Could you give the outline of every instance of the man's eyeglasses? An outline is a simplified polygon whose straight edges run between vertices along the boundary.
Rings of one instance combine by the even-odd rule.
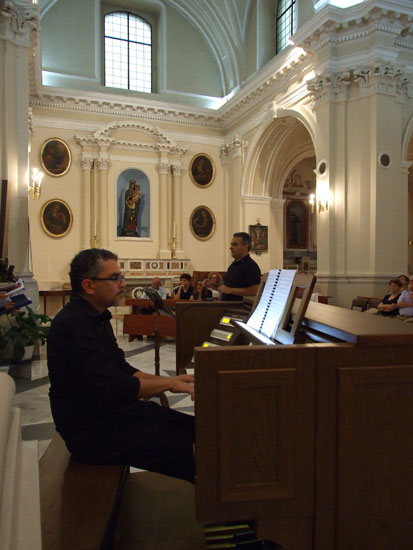
[[[126,279],[125,278],[122,274],[118,274],[120,275],[116,275],[109,277],[96,277],[90,278],[91,280],[104,281],[111,281],[115,282],[119,284]]]

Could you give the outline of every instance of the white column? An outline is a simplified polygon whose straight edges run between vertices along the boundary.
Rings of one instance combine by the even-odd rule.
[[[92,246],[91,223],[91,173],[93,166],[94,158],[85,158],[83,157],[80,162],[82,170],[82,193],[81,210],[82,214],[81,221],[80,237],[82,249],[86,249]]]
[[[183,243],[183,234],[182,227],[183,223],[182,214],[182,180],[183,168],[181,164],[173,164],[171,166],[173,185],[173,202],[174,206],[173,211],[172,227],[170,229],[171,233],[170,234],[171,238],[176,232],[176,252],[177,258],[184,258]]]
[[[29,158],[28,154],[29,140],[28,109],[29,92],[28,71],[28,61],[31,31],[39,27],[39,7],[31,4],[19,5],[10,0],[6,4],[2,2],[0,8],[0,122],[1,126],[0,139],[0,178],[8,180],[8,200],[9,204],[8,239],[6,246],[9,262],[15,266],[15,272],[25,280],[26,289],[33,302],[33,310],[38,308],[38,298],[37,283],[32,279],[33,275],[29,270],[28,260],[29,256],[28,242],[28,194]]]
[[[111,163],[107,158],[100,158],[95,161],[95,163],[98,169],[97,188],[97,238],[99,248],[108,248],[109,244],[109,229],[108,206],[108,173]]]
[[[159,228],[159,250],[158,257],[167,259],[171,257],[170,247],[168,247],[168,227],[170,226],[171,214],[170,209],[171,205],[168,199],[168,179],[170,172],[170,166],[167,158],[161,158],[157,168],[159,175],[159,183],[158,210],[159,222],[158,226]]]
[[[284,245],[283,241],[284,235],[284,209],[285,199],[275,198],[271,200],[271,217],[269,231],[269,244],[270,264],[270,268],[283,268],[283,255]]]

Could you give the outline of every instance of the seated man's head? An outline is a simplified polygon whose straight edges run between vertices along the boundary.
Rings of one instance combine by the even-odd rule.
[[[406,289],[408,285],[409,281],[409,277],[406,277],[408,276],[402,274],[397,278],[401,281],[402,285],[402,289]]]
[[[154,277],[152,280],[152,288],[156,289],[157,291],[161,286],[161,279],[158,277]]]
[[[117,255],[105,249],[88,249],[82,251],[74,257],[70,265],[70,277],[72,289],[75,293],[79,294],[92,304],[99,311],[103,311],[107,308],[120,303],[122,296],[125,283],[124,278],[121,273]]]
[[[183,273],[180,277],[180,286],[184,288],[185,290],[189,288],[191,281],[191,275],[186,273]]]

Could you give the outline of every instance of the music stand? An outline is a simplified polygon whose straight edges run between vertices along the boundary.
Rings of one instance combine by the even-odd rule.
[[[161,342],[160,332],[158,326],[158,315],[165,315],[175,319],[175,313],[170,309],[166,305],[161,298],[156,290],[152,288],[145,289],[145,293],[148,298],[152,303],[155,309],[156,320],[154,334],[153,332],[154,340],[154,344],[155,356],[154,360],[155,368],[155,374],[160,376],[160,340]],[[169,403],[167,397],[164,392],[159,395],[162,406],[163,405],[169,407]]]

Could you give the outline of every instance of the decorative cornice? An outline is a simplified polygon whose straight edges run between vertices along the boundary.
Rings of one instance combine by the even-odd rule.
[[[411,96],[411,88],[412,81],[411,77],[406,76],[404,67],[395,65],[391,63],[384,63],[379,61],[369,66],[354,69],[353,74],[355,83],[359,84],[360,88],[374,86],[376,91],[388,93],[396,95],[402,95]]]
[[[244,195],[240,197],[240,199],[242,203],[256,204],[271,204],[274,198],[267,196],[245,195]]]
[[[413,10],[406,6],[393,4],[394,9],[389,9],[384,6],[378,6],[377,2],[369,1],[345,10],[327,6],[300,28],[294,37],[295,43],[304,48],[307,52],[316,53],[329,44],[336,45],[365,37],[376,32],[385,33],[397,37],[402,34],[406,37],[406,30],[411,24],[413,20]]]
[[[195,111],[191,109],[152,102],[146,100],[145,104],[125,97],[107,98],[106,94],[90,93],[79,94],[69,90],[57,89],[55,93],[37,93],[31,96],[30,105],[36,107],[111,115],[122,117],[126,116],[133,119],[142,119],[166,122],[171,122],[188,125],[197,125],[207,127],[219,127],[216,113],[206,109]]]
[[[411,97],[413,92],[412,85],[412,76],[405,73],[405,68],[401,65],[397,65],[387,62],[377,61],[370,65],[358,67],[351,69],[347,68],[341,71],[336,72],[328,71],[318,75],[307,83],[308,89],[312,96],[315,106],[326,101],[339,101],[345,99],[347,88],[351,85],[356,85],[358,88],[358,93],[362,94],[363,88],[373,88],[374,92],[390,94],[396,96],[400,96]]]
[[[91,135],[84,136],[77,134],[75,136],[76,141],[83,147],[88,146],[96,146],[106,148],[114,148],[131,149],[140,151],[144,151],[172,153],[183,155],[188,149],[177,145],[164,131],[159,128],[138,122],[133,119],[128,121],[116,121],[108,124],[98,129]],[[127,129],[145,133],[149,135],[153,138],[154,142],[151,143],[120,139],[116,137],[116,132]]]
[[[31,94],[30,105],[36,107],[111,115],[133,119],[142,119],[221,129],[227,127],[241,115],[259,102],[270,96],[278,95],[296,80],[302,79],[304,73],[312,69],[304,51],[299,48],[295,48],[279,55],[262,71],[219,109],[215,112],[205,108],[194,108],[162,103],[155,100],[134,99],[97,92],[80,92],[56,88],[42,87],[40,91]],[[37,58],[34,54],[33,59],[38,62]],[[33,69],[32,74],[37,74]]]
[[[30,46],[31,38],[31,31],[39,31],[40,19],[40,12],[38,4],[18,5],[12,0],[0,0],[0,39],[11,42],[16,45],[26,47]]]

